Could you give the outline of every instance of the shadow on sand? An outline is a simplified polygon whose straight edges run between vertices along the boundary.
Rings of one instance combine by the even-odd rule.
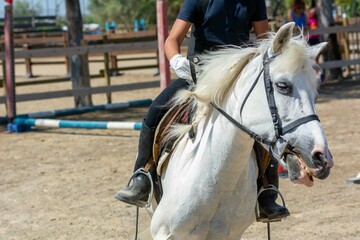
[[[317,103],[327,102],[331,100],[338,99],[347,99],[360,98],[360,80],[337,80],[335,81],[328,81],[321,84],[319,90],[319,99],[318,97]]]

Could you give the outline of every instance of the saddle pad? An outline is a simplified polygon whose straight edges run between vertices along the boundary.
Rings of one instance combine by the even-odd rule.
[[[157,171],[160,176],[161,174],[161,167],[171,154],[170,154],[176,145],[183,135],[178,137],[175,139],[171,139],[168,141],[164,142],[164,140],[167,136],[171,127],[175,123],[183,123],[187,120],[188,116],[188,108],[190,105],[190,100],[182,104],[173,106],[174,107],[170,108],[160,122],[156,130],[155,135],[153,149],[153,159],[155,164],[157,164]],[[163,157],[161,157],[161,161],[159,161],[162,152],[166,152]],[[166,148],[166,151],[162,150]]]

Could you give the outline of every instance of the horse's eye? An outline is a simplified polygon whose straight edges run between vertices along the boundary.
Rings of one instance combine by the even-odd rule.
[[[291,94],[293,89],[291,84],[287,82],[279,82],[275,83],[275,84],[279,92],[283,94]]]

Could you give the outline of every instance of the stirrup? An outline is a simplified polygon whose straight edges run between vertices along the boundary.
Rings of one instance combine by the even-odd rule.
[[[154,189],[153,181],[150,172],[147,172],[143,169],[145,168],[140,168],[136,170],[130,178],[128,182],[127,187],[129,186],[133,178],[138,174],[142,174],[146,176],[149,180],[151,185],[151,187],[148,199],[145,206],[147,208],[151,206],[151,201],[153,197]]]
[[[257,199],[256,209],[255,207],[256,221],[259,222],[268,223],[273,222],[277,222],[281,221],[281,218],[270,219],[266,217],[261,217],[260,214],[260,209],[258,200]],[[269,184],[267,188],[261,187],[258,193],[257,198],[258,199],[261,193],[271,190],[272,191],[276,191],[279,195],[282,201],[282,204],[284,208],[286,208],[285,201],[281,193],[277,187],[272,184]]]

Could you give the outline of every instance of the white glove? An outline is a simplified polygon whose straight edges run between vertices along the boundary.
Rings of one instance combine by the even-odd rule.
[[[179,54],[175,54],[170,60],[170,65],[171,69],[173,69],[178,77],[187,80],[193,81],[191,74],[190,65],[190,63],[188,59],[184,57],[183,57]]]

